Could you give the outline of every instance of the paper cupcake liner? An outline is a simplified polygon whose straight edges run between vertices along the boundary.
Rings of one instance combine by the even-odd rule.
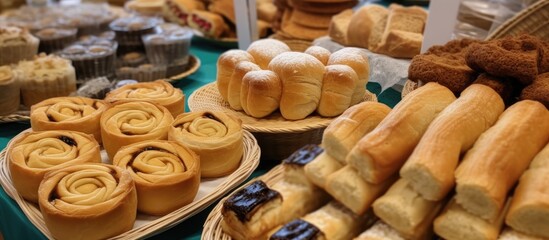
[[[20,101],[20,87],[18,82],[15,78],[11,82],[4,84],[0,84],[0,115],[3,116],[8,115],[15,112],[19,109]]]
[[[12,64],[16,64],[22,60],[31,60],[38,52],[39,43],[38,38],[25,44],[15,45],[8,45],[0,46],[0,66]]]
[[[43,100],[50,98],[64,96],[69,96],[72,92],[76,91],[76,82],[75,73],[73,68],[67,68],[67,70],[62,73],[58,76],[54,78],[50,79],[42,79],[44,78],[36,79],[20,79],[22,83],[21,86],[22,104],[29,107]]]
[[[135,80],[139,82],[148,82],[160,79],[166,78],[167,74],[167,66],[155,65],[154,67],[145,69],[141,68],[134,68],[126,67],[117,69],[116,74],[117,79],[122,80],[127,79],[131,79]]]
[[[40,40],[39,48],[39,52],[44,52],[48,54],[57,52],[68,46],[72,43],[76,41],[76,35],[70,35],[72,36],[68,36],[56,39],[46,40],[44,39]]]
[[[113,30],[116,34],[116,39],[119,44],[119,46],[143,46],[142,37],[143,36],[147,34],[151,34],[156,32],[154,27],[146,29],[142,30],[130,31],[121,31]]]
[[[186,65],[189,60],[189,52],[190,42],[173,42],[175,43],[161,44],[145,43],[145,47],[147,56],[150,62],[154,64],[161,65]]]
[[[77,84],[82,84],[88,80],[100,77],[104,77],[111,78],[114,76],[115,68],[115,63],[116,57],[114,53],[106,56],[99,57],[95,56],[89,58],[77,59],[72,59],[72,64],[76,71],[77,80]]]

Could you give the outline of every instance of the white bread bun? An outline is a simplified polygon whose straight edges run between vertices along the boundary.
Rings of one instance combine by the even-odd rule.
[[[236,110],[243,110],[240,99],[241,98],[241,94],[242,82],[244,75],[251,71],[257,71],[262,69],[258,65],[252,62],[246,61],[241,61],[236,65],[234,70],[230,81],[228,85],[227,99],[229,103],[230,107]]]
[[[291,51],[290,47],[283,42],[275,39],[262,39],[252,42],[246,51],[253,56],[257,65],[262,69],[268,69],[268,66],[271,60],[282,53]]]
[[[261,118],[266,116],[278,109],[282,93],[282,85],[281,81],[275,73],[269,70],[259,70],[257,71],[251,71],[245,74],[242,80],[241,92],[240,94],[241,106],[246,113],[252,117]]]
[[[328,50],[322,47],[318,46],[310,46],[303,52],[305,53],[313,56],[316,58],[325,65],[327,65],[331,52]]]
[[[239,62],[244,61],[255,62],[253,56],[246,52],[246,51],[236,49],[232,50],[228,50],[220,55],[217,61],[217,75],[216,80],[218,89],[221,95],[224,100],[228,101],[228,89],[234,70],[236,66]]]
[[[321,116],[328,117],[334,117],[344,112],[351,104],[352,96],[355,90],[356,84],[358,77],[354,70],[348,66],[344,65],[330,65],[325,67],[325,71],[322,82],[322,88],[320,100],[317,111]]]
[[[366,85],[369,79],[370,72],[368,58],[365,52],[357,48],[343,48],[331,54],[331,55],[328,61],[328,65],[346,65],[352,68],[355,72],[357,74],[358,80],[356,83],[354,91],[351,98],[351,105],[357,104],[363,100],[366,89]]]

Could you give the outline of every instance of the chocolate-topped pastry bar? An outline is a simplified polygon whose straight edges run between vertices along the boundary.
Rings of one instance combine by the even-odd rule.
[[[288,223],[281,228],[268,238],[271,240],[316,240],[325,239],[324,234],[314,225],[308,222],[301,219],[297,219]]]
[[[312,185],[312,182],[308,180],[305,174],[304,170],[304,166],[311,162],[319,155],[325,150],[318,145],[312,144],[308,144],[297,150],[288,157],[283,160],[284,174],[284,180],[296,184],[310,186],[308,185]]]

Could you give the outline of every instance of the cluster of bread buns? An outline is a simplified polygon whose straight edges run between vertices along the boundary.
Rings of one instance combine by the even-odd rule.
[[[264,39],[253,42],[246,51],[242,50],[230,50],[222,54],[217,60],[217,86],[221,96],[234,110],[243,110],[246,114],[258,118],[264,117],[279,109],[283,117],[290,120],[303,119],[315,112],[324,117],[333,117],[339,115],[349,107],[362,101],[366,92],[366,87],[369,77],[369,69],[368,58],[360,48],[345,48],[333,53],[323,48],[315,46],[309,47],[304,53],[291,51],[285,43],[274,39]]]
[[[528,35],[520,35],[487,41],[483,41],[464,39],[451,41],[442,46],[433,46],[425,53],[414,57],[409,68],[409,79],[417,83],[437,82],[451,89],[454,93],[458,94],[471,84],[476,83],[487,85],[496,90],[508,105],[520,100],[529,99],[539,101],[549,108],[549,76],[545,73],[549,72],[549,46],[547,42],[534,36]]]
[[[420,7],[414,6],[406,7],[396,4],[391,4],[388,8],[378,5],[372,4],[363,6],[354,11],[348,10],[342,12],[332,18],[329,27],[329,35],[332,40],[345,46],[351,46],[365,48],[373,52],[379,53],[398,58],[411,58],[420,53],[423,37],[423,31],[428,15],[427,11]]]
[[[162,12],[165,18],[172,22],[185,26],[189,26],[204,34],[205,36],[217,39],[222,38],[236,38],[236,18],[234,10],[234,0],[215,0],[211,1],[195,0],[165,0],[162,8]],[[276,7],[271,0],[262,0],[256,2],[258,21],[257,20],[258,37],[265,37],[268,33],[277,11]]]

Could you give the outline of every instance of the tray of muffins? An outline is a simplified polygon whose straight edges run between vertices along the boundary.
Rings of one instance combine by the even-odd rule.
[[[218,111],[204,111],[184,113],[184,96],[181,90],[162,80],[127,85],[110,92],[104,100],[81,97],[62,97],[50,98],[33,105],[30,115],[31,128],[15,136],[0,154],[0,184],[10,197],[14,199],[28,219],[48,238],[71,239],[86,237],[97,239],[132,239],[148,237],[186,220],[216,201],[220,197],[246,180],[259,164],[260,149],[253,135],[242,128],[240,120],[231,115]]]

